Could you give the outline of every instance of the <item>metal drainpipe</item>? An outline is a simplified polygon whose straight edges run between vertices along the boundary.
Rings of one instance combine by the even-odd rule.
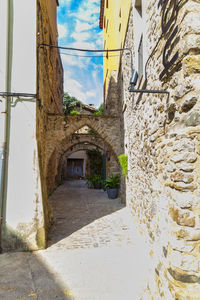
[[[10,131],[10,124],[11,102],[11,97],[6,97],[5,102],[4,123],[4,139],[2,144],[2,148],[0,151],[0,190],[0,251],[2,251],[2,242],[3,230],[5,222],[6,209],[7,191],[8,167],[8,155],[9,151]],[[11,92],[11,83],[12,61],[13,39],[13,0],[7,0],[7,39],[6,44],[7,42],[6,49],[6,84],[5,88],[7,93]]]

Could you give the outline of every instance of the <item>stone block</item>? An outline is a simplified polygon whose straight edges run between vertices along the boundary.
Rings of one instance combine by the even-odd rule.
[[[178,162],[184,161],[192,163],[196,161],[197,157],[198,156],[194,153],[184,152],[173,156],[169,159],[175,163],[179,163]]]
[[[183,104],[181,105],[180,112],[187,112],[191,110],[195,105],[197,103],[198,97],[199,96],[195,95],[191,94],[193,95],[188,95],[184,100]]]
[[[173,191],[173,200],[179,207],[183,209],[186,208],[186,209],[189,208],[196,207],[198,203],[199,199],[200,198],[196,195],[192,194],[192,192],[177,192]]]
[[[173,249],[168,257],[169,257],[170,264],[174,265],[172,266],[178,268],[181,270],[189,272],[198,272],[198,268],[199,262],[197,258],[193,255],[191,254],[187,254],[177,251],[173,251]]]
[[[185,210],[174,208],[170,208],[169,212],[173,220],[179,225],[183,226],[194,227],[195,225],[195,214],[188,210],[183,209]]]
[[[195,148],[195,146],[194,142],[190,140],[185,138],[186,139],[183,139],[176,141],[174,146],[173,147],[173,151],[177,151],[180,152],[186,150],[190,152],[194,152]]]
[[[183,121],[186,126],[195,126],[200,125],[200,113],[196,111],[197,112],[193,112],[183,120]]]
[[[190,75],[191,74],[196,73],[200,73],[200,55],[188,55],[184,60],[183,58],[183,63],[185,66],[185,70],[186,74]]]
[[[180,182],[189,183],[193,182],[194,178],[192,175],[183,173],[181,172],[176,172],[172,174],[171,173],[170,179],[174,182]]]
[[[178,229],[175,231],[173,231],[173,235],[174,233],[175,235],[178,240],[185,239],[187,241],[199,241],[200,239],[200,230],[198,229],[186,227],[184,228]]]
[[[183,163],[177,163],[177,167],[181,170],[187,172],[193,172],[195,166],[192,164],[181,162]]]

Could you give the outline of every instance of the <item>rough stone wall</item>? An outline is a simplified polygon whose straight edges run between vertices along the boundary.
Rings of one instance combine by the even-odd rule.
[[[119,116],[120,112],[119,99],[118,87],[117,82],[117,75],[116,71],[112,71],[109,80],[107,91],[107,93],[104,100],[104,115],[108,116],[110,115],[115,116]]]
[[[125,151],[128,156],[128,176],[126,181],[127,193],[127,203],[132,212],[135,223],[147,242],[150,261],[152,261],[150,279],[143,299],[199,299],[200,291],[200,260],[200,228],[199,217],[200,207],[199,170],[200,158],[199,154],[200,140],[200,116],[199,112],[200,102],[200,41],[199,37],[200,27],[200,1],[181,1],[176,22],[180,39],[171,53],[169,53],[171,58],[178,49],[179,55],[175,68],[161,82],[159,79],[159,75],[163,69],[162,58],[163,50],[167,39],[162,38],[152,57],[149,62],[147,69],[147,89],[164,89],[170,91],[169,102],[166,95],[146,94],[141,95],[127,92],[131,73],[130,58],[123,54],[122,66],[118,81],[118,86],[122,86],[122,76],[124,83],[123,88],[125,97],[123,108],[125,128]],[[147,21],[146,25],[147,35],[147,50],[149,56],[161,34],[161,13],[157,0],[146,1]],[[132,48],[134,55],[134,17],[131,11],[125,46]]]
[[[67,171],[67,160],[68,158],[71,154],[81,150],[88,151],[86,150],[98,149],[102,154],[106,155],[107,165],[106,175],[109,176],[113,173],[120,172],[118,163],[117,163],[116,159],[113,154],[109,150],[108,146],[104,143],[102,139],[100,138],[95,134],[74,134],[70,137],[68,145],[66,142],[65,148],[66,150],[61,156],[57,170],[57,175],[53,174],[52,173],[50,167],[48,172],[47,173],[47,178],[48,176],[47,182],[51,182],[51,185],[48,184],[49,187],[52,187],[52,183],[55,179],[55,185],[59,184],[63,179],[66,180],[67,178],[66,169]],[[87,172],[89,177],[90,174],[90,170]]]
[[[114,117],[82,115],[65,116],[63,115],[48,115],[48,123],[46,137],[46,146],[45,167],[44,171],[46,184],[50,193],[57,185],[56,178],[58,174],[59,166],[60,159],[67,150],[77,142],[73,140],[74,136],[73,134],[79,129],[85,126],[87,126],[92,129],[95,133],[102,141],[108,151],[109,156],[110,160],[108,168],[108,176],[112,172],[116,172],[119,170],[119,166],[117,162],[117,156],[121,154],[120,130],[120,126],[118,117]]]
[[[112,71],[110,76],[106,95],[105,94],[104,105],[104,115],[106,116],[110,116],[110,115],[118,117],[119,142],[120,146],[120,154],[124,154],[124,117],[122,111],[124,95],[123,86],[123,75],[121,78],[121,73],[119,73],[120,80],[119,81],[118,75],[116,71]],[[108,161],[107,165],[108,175],[109,176],[113,173],[119,173],[121,174],[120,183],[120,194],[121,200],[124,204],[125,203],[126,193],[126,184],[124,176],[119,172],[119,168],[118,168],[114,165]],[[111,154],[111,160],[113,163],[113,158]]]
[[[47,190],[45,177],[46,175],[44,171],[45,167],[47,147],[47,124],[48,120],[47,113],[54,113],[61,114],[63,110],[63,69],[60,56],[58,49],[46,47],[38,46],[43,43],[57,45],[57,35],[56,12],[57,2],[53,0],[50,6],[49,1],[37,0],[37,43],[38,47],[37,56],[37,91],[38,95],[37,110],[37,137],[40,165],[41,183],[42,181],[43,202],[46,227],[50,224],[51,214],[49,205],[47,199]]]

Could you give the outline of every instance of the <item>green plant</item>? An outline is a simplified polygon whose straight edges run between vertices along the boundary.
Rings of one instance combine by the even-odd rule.
[[[76,115],[80,114],[78,111],[73,109],[74,110],[70,111],[70,115]]]
[[[94,136],[95,132],[91,129],[89,127],[88,132],[88,134],[93,134]]]
[[[94,175],[89,176],[87,180],[87,184],[89,188],[101,188],[103,183],[102,177],[99,175],[98,174],[94,174]]]
[[[127,155],[123,154],[122,153],[119,157],[118,155],[118,159],[122,170],[122,174],[125,176],[127,175],[128,169],[128,159]]]
[[[22,249],[22,252],[27,252],[32,253],[33,251],[34,250],[26,249]]]
[[[91,150],[87,150],[87,152],[86,152],[89,158],[90,169],[91,171],[91,175],[95,175],[96,174],[102,176],[103,170],[103,157],[101,153],[98,149],[93,149]]]
[[[112,188],[110,189],[114,188],[118,188],[120,184],[120,175],[118,174],[112,174],[111,177],[107,178],[105,181],[105,187],[108,188]]]
[[[75,109],[75,107],[81,107],[81,101],[80,101],[76,98],[72,96],[71,96],[67,93],[65,91],[63,98],[63,112],[66,114],[71,114],[69,113]]]
[[[58,184],[58,186],[65,184],[64,183],[64,181],[62,179]]]
[[[48,234],[46,240],[49,241],[51,240],[51,238]]]
[[[99,116],[103,115],[103,112],[104,106],[102,103],[97,110],[98,111],[94,112],[94,115]]]

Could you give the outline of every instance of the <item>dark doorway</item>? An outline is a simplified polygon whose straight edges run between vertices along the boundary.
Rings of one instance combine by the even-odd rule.
[[[67,162],[67,177],[72,178],[79,178],[84,176],[83,172],[84,160],[85,159],[68,159]]]

